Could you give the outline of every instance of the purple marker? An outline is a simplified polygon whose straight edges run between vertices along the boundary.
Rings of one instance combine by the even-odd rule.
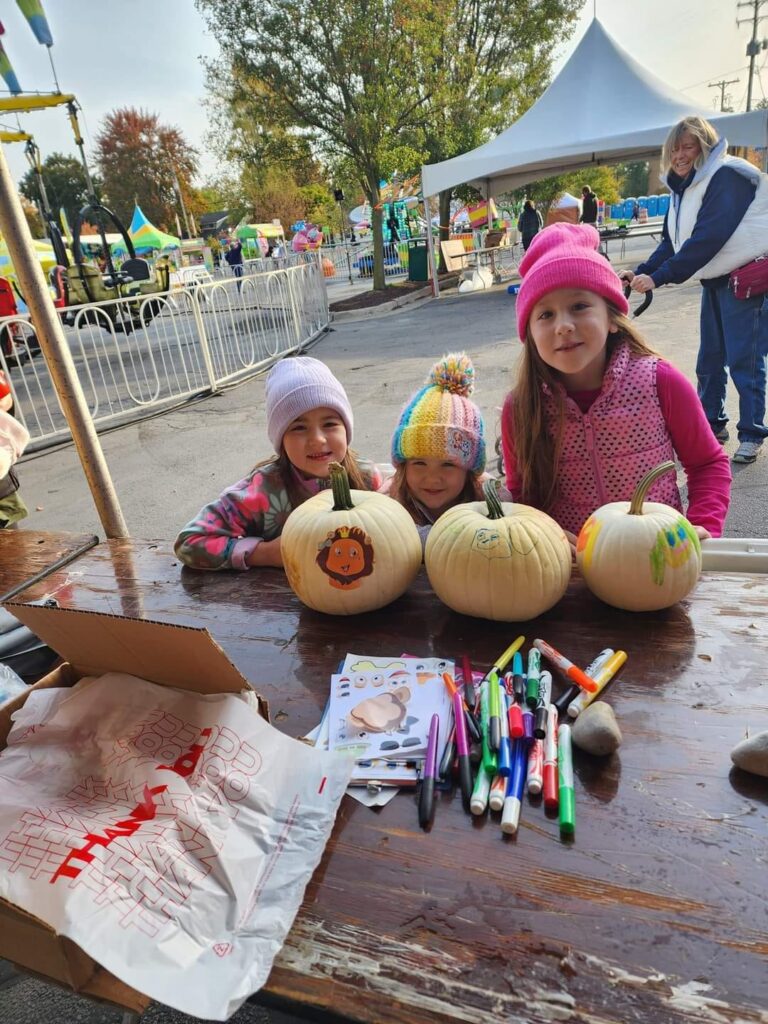
[[[473,783],[469,753],[469,747],[466,722],[461,694],[457,691],[453,696],[453,706],[455,725],[455,740],[456,744],[460,786],[465,810],[469,811],[473,787]]]
[[[439,730],[439,718],[438,714],[433,714],[431,719],[428,737],[428,741],[418,806],[419,824],[422,828],[428,828],[433,822],[435,804],[435,779],[437,767],[437,754]]]

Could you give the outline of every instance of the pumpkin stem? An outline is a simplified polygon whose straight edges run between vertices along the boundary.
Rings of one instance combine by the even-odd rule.
[[[504,514],[498,495],[498,490],[499,484],[497,480],[490,478],[483,484],[483,495],[488,507],[488,518],[493,520],[503,518]]]
[[[347,472],[341,464],[337,462],[332,462],[329,467],[333,499],[334,499],[333,511],[350,510],[354,508]]]
[[[632,497],[628,514],[633,515],[642,515],[642,507],[649,489],[656,479],[668,472],[677,470],[674,462],[668,460],[646,473],[637,485]]]

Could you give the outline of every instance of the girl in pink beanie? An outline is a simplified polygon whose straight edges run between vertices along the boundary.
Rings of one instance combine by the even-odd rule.
[[[721,535],[730,497],[731,476],[728,460],[713,435],[693,387],[681,373],[651,350],[628,318],[628,307],[619,277],[598,250],[599,234],[589,225],[554,224],[535,236],[520,265],[522,280],[516,307],[519,338],[526,344],[515,387],[505,402],[502,418],[502,441],[507,484],[513,498],[545,510],[574,536],[592,512],[605,503],[630,499],[634,488],[645,473],[667,459],[679,459],[687,475],[688,517],[701,539]],[[683,510],[675,478],[667,473],[650,488],[649,498]]]
[[[174,548],[177,558],[192,568],[212,570],[227,569],[243,570],[258,566],[282,567],[280,536],[289,512],[319,490],[330,486],[329,463],[338,461],[346,468],[352,489],[375,490],[381,487],[382,479],[374,463],[358,459],[349,446],[352,437],[353,417],[349,400],[341,384],[325,364],[311,357],[284,358],[274,365],[266,379],[265,398],[268,437],[277,455],[257,465],[246,478],[225,490],[217,499],[204,507],[178,535]]]

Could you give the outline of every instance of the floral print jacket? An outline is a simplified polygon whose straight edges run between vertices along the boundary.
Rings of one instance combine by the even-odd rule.
[[[244,570],[249,568],[246,559],[261,540],[272,540],[279,536],[292,507],[280,470],[275,462],[255,468],[245,479],[228,488],[214,501],[208,504],[182,529],[174,544],[175,555],[185,564],[193,568],[209,570],[231,569]],[[383,482],[376,464],[359,458],[358,463],[369,490],[378,490]],[[296,477],[311,495],[330,486],[330,480],[306,479],[296,472]]]

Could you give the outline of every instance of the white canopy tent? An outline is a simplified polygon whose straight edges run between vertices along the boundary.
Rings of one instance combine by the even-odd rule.
[[[674,90],[633,59],[608,33],[599,20],[594,19],[564,67],[539,100],[516,122],[491,141],[463,155],[422,168],[423,194],[428,197],[460,184],[469,183],[486,195],[496,195],[542,177],[574,171],[587,166],[656,157],[671,126],[685,115],[698,114],[707,118],[732,145],[764,147],[768,145],[768,109],[743,114],[713,115],[712,111],[696,106],[687,96]]]

